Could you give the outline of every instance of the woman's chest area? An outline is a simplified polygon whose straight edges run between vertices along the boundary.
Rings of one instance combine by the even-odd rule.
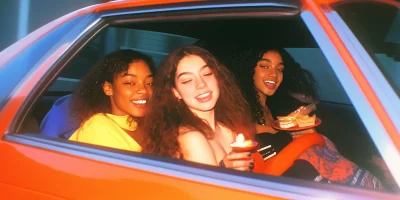
[[[232,151],[231,147],[228,145],[233,142],[234,142],[233,137],[233,135],[231,131],[221,126],[218,126],[218,128],[216,128],[215,136],[213,139],[209,140],[209,142],[215,154],[216,161],[218,162],[223,159],[224,156]]]

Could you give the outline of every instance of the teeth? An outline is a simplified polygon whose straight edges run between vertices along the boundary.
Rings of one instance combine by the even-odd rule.
[[[147,100],[135,100],[131,102],[134,102],[132,103],[139,104],[146,104],[147,102]]]
[[[207,96],[210,95],[210,92],[209,92],[202,94],[198,96],[198,98],[202,98]]]
[[[273,81],[265,80],[267,81],[263,81],[270,84],[277,84]]]

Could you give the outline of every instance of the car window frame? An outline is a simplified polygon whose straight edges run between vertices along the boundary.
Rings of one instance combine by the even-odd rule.
[[[305,11],[301,14],[306,23],[327,59],[336,75],[346,92],[363,123],[376,146],[397,182],[400,182],[400,173],[398,170],[400,167],[400,153],[392,139],[391,134],[397,134],[388,132],[369,101],[351,72],[350,67],[344,60],[338,51],[337,46],[339,46],[334,44],[326,33],[326,27],[323,27],[314,14],[308,11]],[[346,48],[348,44],[355,45],[353,44],[359,40],[353,40],[349,41],[347,37],[350,30],[346,31],[347,35],[343,35],[344,31],[343,30],[344,26],[338,27],[337,19],[332,19],[332,8],[324,4],[322,12],[340,38],[343,42]],[[353,47],[346,49],[358,62],[356,67],[363,72],[362,66],[366,60],[361,59],[364,55],[368,57],[370,56],[367,54],[359,54],[361,50],[366,51],[362,48]],[[389,84],[386,80],[382,80],[384,74],[380,74],[370,77],[373,81],[378,75],[381,78],[380,83],[385,84]],[[398,119],[394,118],[389,120],[394,123]],[[367,63],[371,66],[376,66],[375,63]],[[380,87],[373,84],[369,83],[371,86]],[[382,97],[378,96],[380,98],[388,98],[386,95]],[[391,114],[387,109],[387,114]],[[385,99],[385,103],[389,100]]]
[[[400,130],[400,94],[397,94],[395,90],[380,69],[380,68],[376,62],[369,54],[366,50],[361,43],[353,33],[346,23],[334,9],[332,6],[332,9],[326,12],[327,18],[335,29],[352,56],[360,67],[360,69],[366,77],[372,88],[377,95],[379,99],[383,104],[391,119],[394,123],[398,130]],[[378,3],[395,6],[400,10],[400,5],[396,5],[386,2],[373,2]]]
[[[136,165],[141,164],[146,164],[160,170],[151,172],[172,176],[164,171],[173,169],[178,174],[176,177],[220,186],[235,189],[267,195],[275,195],[290,198],[317,198],[321,196],[332,196],[346,198],[385,197],[393,197],[389,194],[384,194],[379,192],[336,185],[316,183],[309,181],[280,177],[265,176],[261,178],[255,178],[256,174],[245,174],[215,167],[211,170],[206,170],[196,167],[190,167],[185,170],[186,164],[182,165],[175,165],[168,162],[163,162],[151,160],[145,157],[141,158],[119,152],[115,152],[101,148],[78,144],[69,141],[55,140],[50,140],[47,138],[41,138],[36,135],[24,134],[12,134],[9,130],[3,140],[40,148],[44,148],[56,152],[60,152],[75,156],[83,157],[132,168]],[[129,13],[134,13],[137,11],[109,11],[104,14],[99,14],[99,20],[95,21],[95,24],[84,32],[77,36],[73,47],[52,65],[49,71],[31,92],[19,110],[19,115],[14,118],[13,123],[16,123],[17,119],[23,119],[21,111],[31,108],[27,105],[33,103],[49,86],[63,68],[55,66],[65,65],[79,49],[80,49],[96,35],[90,35],[91,33],[98,32],[105,28],[108,22],[106,17],[112,17]],[[173,7],[173,10],[183,17],[185,11]],[[260,13],[252,13],[259,18]],[[188,179],[192,175],[196,176],[192,179]],[[202,16],[198,14],[192,18]],[[247,16],[252,16],[252,14],[243,14]],[[204,174],[209,174],[206,179]],[[149,171],[139,167],[138,169]],[[151,11],[146,10],[150,13],[157,11]],[[215,12],[215,8],[211,8]],[[140,12],[145,12],[145,9]],[[199,165],[203,168],[205,166]],[[219,172],[221,169],[223,173]]]
[[[395,90],[389,81],[385,76],[376,62],[369,54],[351,30],[337,12],[333,10],[334,6],[331,11],[327,12],[327,17],[343,41],[344,44],[356,62],[368,82],[376,94],[378,98],[388,114],[393,124],[400,133],[400,96]],[[400,167],[400,152],[395,148],[386,146],[391,143],[384,138],[379,130],[375,130],[376,132],[369,132],[369,133],[396,180],[400,184],[400,173],[398,170]],[[396,6],[399,10],[400,6],[385,2],[373,2],[375,3],[379,3]],[[363,124],[371,124],[370,120]],[[385,146],[385,149],[381,148]]]

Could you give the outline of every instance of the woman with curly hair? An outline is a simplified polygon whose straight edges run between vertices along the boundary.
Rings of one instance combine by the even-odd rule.
[[[145,136],[142,130],[143,123],[142,119],[146,113],[148,101],[152,94],[153,74],[153,61],[148,57],[138,52],[130,50],[119,50],[108,55],[97,65],[96,65],[82,81],[79,87],[73,95],[72,104],[71,106],[76,116],[81,122],[80,128],[73,133],[69,140],[87,143],[138,152],[142,150],[142,144]]]
[[[219,165],[239,170],[250,170],[255,166],[249,152],[239,153],[231,153],[230,143],[234,142],[237,134],[243,133],[246,139],[252,139],[254,131],[247,103],[242,96],[233,76],[228,69],[218,63],[214,56],[204,49],[194,46],[187,46],[175,50],[168,56],[161,66],[156,76],[153,96],[150,104],[149,113],[145,119],[145,130],[149,135],[149,142],[145,147],[146,151],[160,155],[175,157],[191,161],[215,166]]]
[[[267,48],[265,49],[249,49],[231,57],[227,64],[233,68],[233,72],[236,74],[245,97],[251,108],[253,121],[257,123],[257,132],[265,132],[276,133],[277,131],[273,129],[266,128],[271,126],[275,116],[283,116],[293,111],[300,106],[311,103],[315,103],[319,101],[316,91],[317,85],[311,73],[305,70],[292,58],[288,52],[283,49],[277,48]]]
[[[270,151],[275,151],[278,156],[288,144],[294,140],[289,132],[277,131],[271,127],[275,117],[279,115],[283,116],[287,115],[301,105],[319,102],[316,92],[316,85],[315,81],[310,73],[302,68],[284,49],[276,48],[268,48],[264,49],[249,49],[231,57],[226,64],[233,69],[240,81],[245,97],[250,105],[252,113],[252,118],[256,128],[256,139],[260,142],[261,146],[271,146]],[[360,187],[382,190],[383,186],[379,180],[367,170],[361,168],[341,155],[337,150],[334,144],[327,138],[320,135],[325,145],[315,145],[302,152],[292,166],[283,175],[298,177],[309,179],[319,182],[323,181],[343,184]],[[315,129],[304,130],[302,134],[311,133],[315,134]],[[271,156],[267,158],[264,155],[264,160],[268,160]],[[296,155],[297,152],[291,152]],[[263,151],[259,152],[263,155]]]

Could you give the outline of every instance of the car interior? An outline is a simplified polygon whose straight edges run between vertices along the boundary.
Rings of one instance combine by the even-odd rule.
[[[318,83],[318,92],[320,99],[317,109],[317,117],[322,120],[321,125],[317,128],[318,132],[332,140],[341,154],[361,166],[379,176],[382,172],[375,168],[370,161],[372,155],[380,156],[365,127],[343,88],[321,50],[303,21],[298,10],[287,8],[272,8],[267,15],[263,9],[250,15],[245,13],[238,17],[231,15],[210,15],[203,17],[206,11],[185,13],[189,16],[184,19],[178,17],[174,17],[173,13],[168,13],[153,20],[138,20],[133,16],[110,17],[106,19],[109,25],[103,29],[94,37],[70,60],[52,83],[37,99],[19,127],[18,133],[35,133],[40,134],[40,124],[56,100],[64,96],[72,93],[80,81],[93,65],[97,63],[104,55],[119,49],[131,49],[139,51],[152,57],[157,67],[171,51],[179,47],[187,45],[198,45],[208,50],[218,58],[222,60],[229,55],[249,47],[278,46],[286,49],[303,68],[311,72]],[[225,10],[226,14],[233,10]],[[143,16],[144,19],[149,16]]]

